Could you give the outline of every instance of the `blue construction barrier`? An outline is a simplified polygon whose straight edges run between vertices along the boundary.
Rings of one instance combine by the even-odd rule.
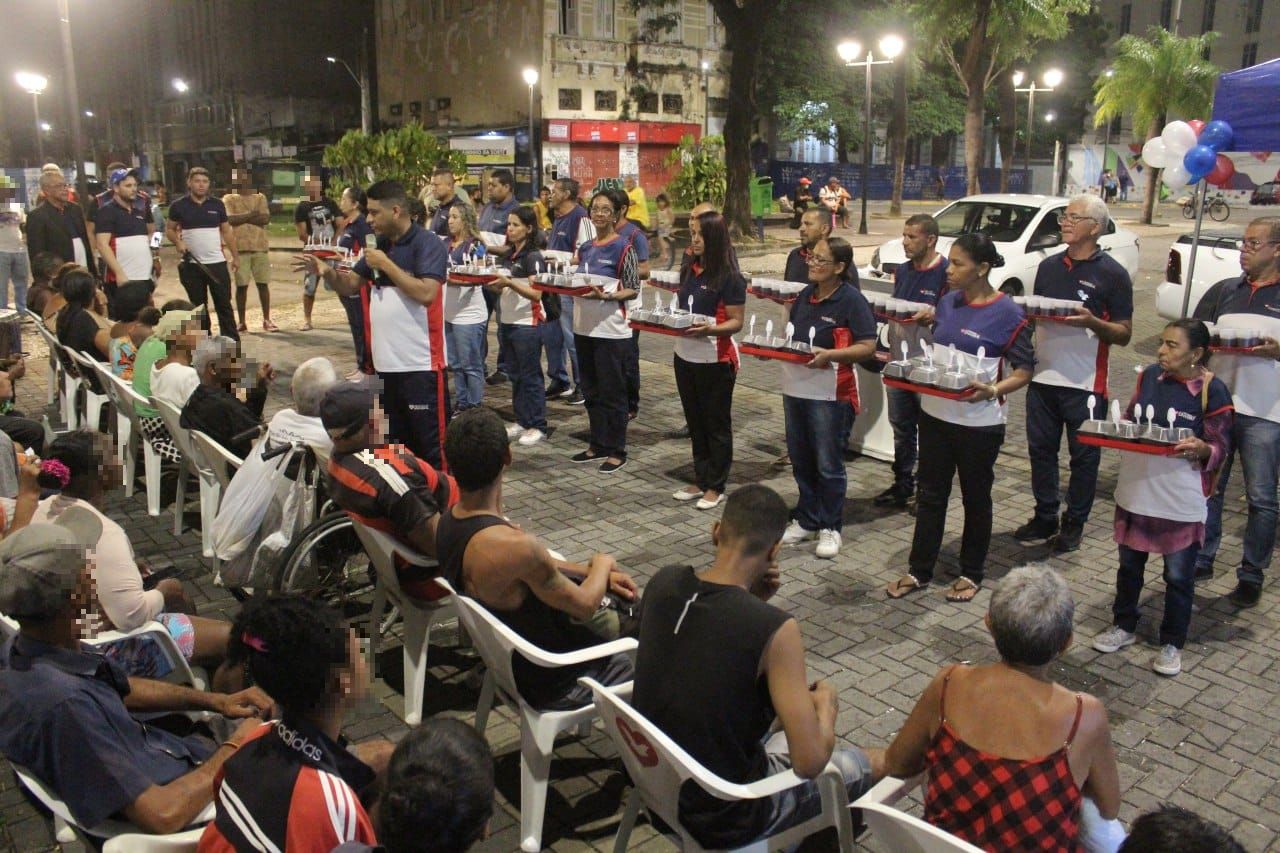
[[[830,176],[835,175],[854,198],[861,198],[861,164],[825,163],[808,163],[772,160],[767,173],[773,178],[775,196],[788,195],[796,188],[801,177],[808,177],[812,182],[810,188],[815,200],[821,187],[825,186]],[[962,167],[941,167],[909,165],[904,168],[902,199],[937,200],[936,182],[940,175],[943,179],[943,196],[948,199],[960,198],[967,194],[966,168]],[[889,165],[871,165],[869,169],[868,198],[874,200],[889,200],[892,195],[893,167]],[[999,192],[1001,169],[980,169],[979,182],[983,192]],[[1015,168],[1010,174],[1008,192],[1024,192],[1029,183],[1029,171]]]

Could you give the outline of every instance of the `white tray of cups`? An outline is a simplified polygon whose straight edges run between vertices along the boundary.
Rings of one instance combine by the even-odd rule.
[[[799,282],[792,282],[771,278],[766,278],[757,276],[752,278],[747,291],[756,297],[786,304],[793,302],[806,285]]]
[[[1165,426],[1156,422],[1154,405],[1148,404],[1145,408],[1140,404],[1135,404],[1131,420],[1122,419],[1122,408],[1119,400],[1112,400],[1109,419],[1096,418],[1096,395],[1090,395],[1088,399],[1090,417],[1080,425],[1077,438],[1081,443],[1152,455],[1170,456],[1176,454],[1174,448],[1180,441],[1196,436],[1193,429],[1176,426],[1177,410],[1170,407],[1165,414]]]
[[[949,399],[962,399],[970,394],[970,386],[974,383],[992,382],[992,371],[966,362],[969,357],[957,352],[953,344],[946,349],[946,363],[942,364],[935,360],[933,347],[926,343],[921,342],[922,354],[911,358],[908,341],[901,341],[901,358],[887,363],[882,372],[882,380],[886,386]],[[980,347],[976,359],[979,364],[985,359],[985,347]]]
[[[1013,297],[1015,304],[1022,306],[1027,316],[1038,321],[1062,322],[1076,315],[1077,309],[1084,306],[1084,302],[1077,300],[1058,299],[1047,297],[1030,295]]]
[[[661,296],[656,296],[653,308],[644,307],[643,292],[638,299],[638,306],[628,311],[628,321],[632,328],[655,333],[679,336],[684,329],[699,325],[711,325],[715,319],[692,311],[693,297],[689,297],[687,310],[678,306],[676,294],[671,294],[669,305],[663,307]]]
[[[1242,355],[1253,355],[1252,348],[1261,345],[1264,341],[1264,332],[1260,329],[1238,328],[1225,329],[1216,327],[1212,332],[1210,351],[1215,352]]]

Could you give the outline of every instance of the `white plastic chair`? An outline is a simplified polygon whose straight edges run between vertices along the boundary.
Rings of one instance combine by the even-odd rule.
[[[103,853],[196,853],[199,841],[205,830],[203,825],[180,833],[161,836],[147,835],[139,833],[125,833],[107,840],[103,846]]]
[[[512,666],[513,652],[540,666],[551,668],[582,664],[623,652],[633,654],[638,645],[634,638],[624,638],[568,653],[549,653],[535,646],[514,632],[478,602],[458,593],[442,578],[437,582],[454,594],[460,621],[471,637],[486,669],[475,721],[476,729],[484,734],[489,713],[497,697],[517,710],[521,730],[521,849],[530,853],[540,850],[551,756],[556,738],[561,732],[588,727],[597,714],[596,707],[590,704],[569,711],[538,711],[523,700],[516,687]]]
[[[38,332],[44,340],[52,358],[58,364],[60,409],[62,421],[68,430],[78,429],[78,413],[76,404],[78,384],[75,364],[59,342],[54,334],[42,324],[37,324]]]
[[[180,425],[180,410],[168,402],[151,397],[151,404],[159,413],[172,439],[182,453],[183,463],[180,469],[175,497],[175,535],[180,535],[183,509],[185,502],[186,472],[194,473],[198,483],[200,501],[202,554],[207,557],[215,557],[212,542],[212,526],[216,515],[220,492],[220,486],[216,475],[191,437],[190,431]]]
[[[806,782],[789,769],[746,785],[729,782],[709,771],[629,704],[618,689],[607,687],[590,678],[581,678],[579,682],[591,689],[606,732],[613,741],[634,786],[616,836],[614,846],[615,853],[625,851],[641,807],[655,814],[676,833],[668,839],[685,851],[704,851],[680,823],[678,803],[681,785],[691,779],[708,793],[722,800],[735,801],[766,798]],[[853,850],[853,830],[846,789],[839,769],[831,762],[816,779],[822,799],[822,812],[813,818],[770,837],[736,849],[744,851],[772,851],[789,849],[816,832],[829,827],[836,828],[840,851]]]
[[[54,816],[55,839],[62,844],[77,842],[79,834],[91,839],[108,839],[103,848],[104,852],[131,853],[138,851],[173,851],[194,850],[204,825],[213,820],[216,813],[214,804],[210,803],[193,822],[193,828],[171,835],[155,836],[138,832],[138,828],[129,822],[109,819],[91,828],[83,827],[76,823],[65,803],[59,799],[30,771],[15,763],[11,763],[19,783]],[[133,839],[142,839],[151,844],[175,844],[180,846],[144,846]],[[190,839],[190,846],[182,846]],[[119,843],[113,844],[114,839],[119,839]]]
[[[852,804],[852,808],[860,809],[864,821],[874,837],[888,849],[900,853],[983,853],[980,849],[923,820],[898,809],[894,805],[913,789],[921,785],[924,776],[919,775],[910,779],[887,777]]]
[[[98,379],[93,359],[85,353],[76,351],[64,346],[63,350],[75,364],[76,376],[84,396],[84,424],[90,430],[96,432],[100,430],[103,407],[109,403],[109,399]]]
[[[225,490],[230,483],[235,471],[243,464],[243,460],[202,431],[194,430],[190,433],[193,442],[197,445],[204,462],[208,464],[214,475],[220,490]]]
[[[115,412],[116,418],[116,454],[118,459],[125,468],[123,484],[126,488],[126,496],[131,496],[133,490],[132,475],[137,463],[131,465],[127,456],[132,452],[135,457],[137,449],[134,434],[133,422],[116,402],[119,393],[113,380],[116,379],[108,364],[89,359],[88,366]]]
[[[382,617],[388,601],[398,608],[404,623],[403,659],[404,675],[405,721],[410,726],[421,723],[431,628],[457,617],[453,594],[434,603],[406,595],[401,588],[395,570],[396,557],[418,566],[436,566],[435,561],[406,547],[388,535],[361,523],[353,518],[353,528],[375,569],[376,581],[372,607],[368,619],[369,644],[368,649],[370,672],[374,672],[375,658],[382,631]]]
[[[189,685],[198,690],[207,690],[209,681],[208,676],[201,667],[192,668],[165,627],[157,621],[149,621],[129,632],[109,631],[99,632],[95,637],[84,640],[86,644],[97,647],[109,645],[120,641],[142,637],[150,637],[158,644],[171,668],[171,674],[163,680]]]
[[[127,442],[122,440],[120,444],[124,454],[125,496],[132,496],[136,477],[136,465],[139,446],[142,452],[148,513],[152,517],[160,515],[162,457],[143,433],[140,416],[137,410],[137,405],[147,405],[147,401],[133,389],[131,384],[111,373],[109,369],[103,369],[102,375],[106,377],[105,387],[117,411],[118,420],[127,420],[129,425]]]
[[[38,334],[44,342],[47,348],[48,386],[47,405],[52,406],[59,397],[62,379],[62,368],[56,354],[56,341],[41,318],[32,316],[33,322]]]

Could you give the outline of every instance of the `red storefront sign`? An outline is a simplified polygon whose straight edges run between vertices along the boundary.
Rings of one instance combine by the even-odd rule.
[[[646,144],[677,145],[684,135],[701,136],[701,125],[684,123],[653,122],[588,121],[578,120],[550,119],[544,123],[547,141],[635,143]]]
[[[661,122],[646,122],[639,125],[640,132],[639,142],[643,144],[650,143],[668,145],[677,145],[684,135],[691,135],[697,138],[701,138],[701,126],[696,124]]]

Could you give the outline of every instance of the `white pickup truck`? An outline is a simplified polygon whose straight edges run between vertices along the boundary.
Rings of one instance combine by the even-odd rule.
[[[1240,277],[1240,233],[1228,231],[1202,232],[1197,253],[1188,312],[1190,316],[1211,317],[1209,306],[1213,301],[1205,302],[1206,310],[1203,314],[1196,312],[1206,293],[1217,283]],[[1156,297],[1157,314],[1166,319],[1175,319],[1181,316],[1192,243],[1192,234],[1183,234],[1171,245],[1166,266],[1165,281],[1157,286]]]

